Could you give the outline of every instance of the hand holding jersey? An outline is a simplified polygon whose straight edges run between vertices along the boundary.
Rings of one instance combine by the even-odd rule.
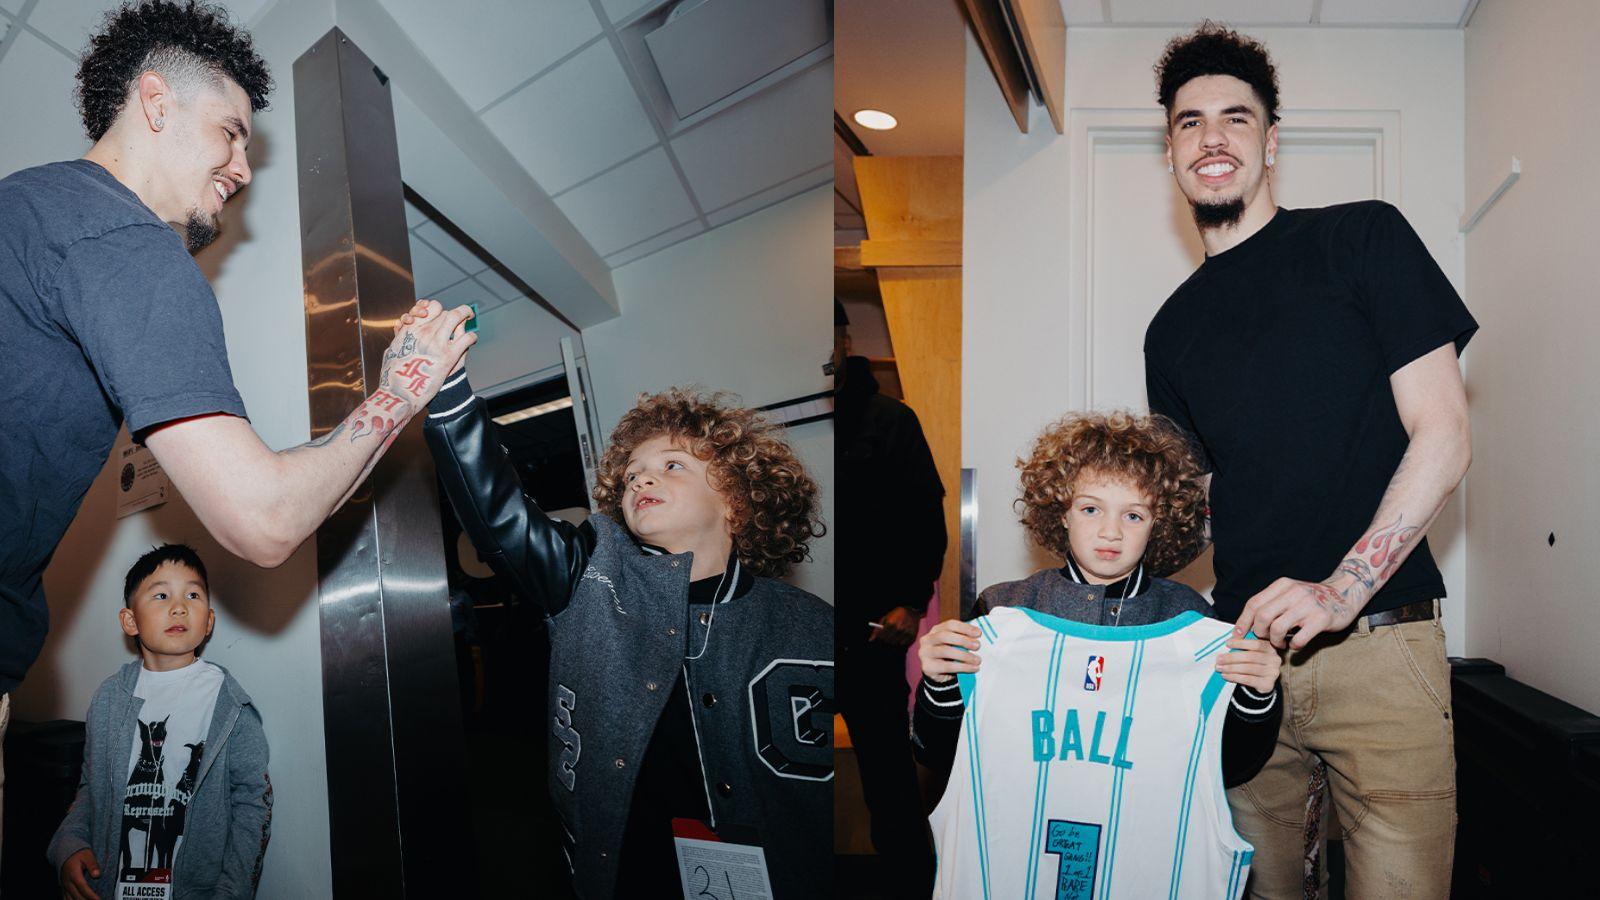
[[[1226,706],[1233,690],[1211,662],[1229,641],[1230,626],[1192,612],[1153,625],[1113,627],[1086,625],[1019,608],[1001,608],[970,623],[989,659],[983,674],[959,674],[966,713],[955,757],[960,761],[932,821],[941,858],[935,898],[1084,898],[1113,896],[1238,897],[1254,851],[1232,828],[1220,767],[1223,716],[1212,714]]]

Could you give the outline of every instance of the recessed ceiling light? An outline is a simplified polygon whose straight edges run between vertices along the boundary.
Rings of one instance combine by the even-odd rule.
[[[864,109],[855,113],[853,117],[856,122],[864,127],[875,130],[890,130],[897,126],[897,121],[892,115],[878,110]]]

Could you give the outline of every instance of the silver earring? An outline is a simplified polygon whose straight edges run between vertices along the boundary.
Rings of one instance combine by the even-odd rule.
[[[1170,175],[1175,173],[1174,165],[1169,162],[1168,167],[1168,171]]]
[[[153,125],[154,129],[160,131],[164,126],[164,118],[158,117],[154,120]]]
[[[1266,164],[1271,167],[1274,164],[1275,158],[1273,155],[1269,154],[1266,158]]]

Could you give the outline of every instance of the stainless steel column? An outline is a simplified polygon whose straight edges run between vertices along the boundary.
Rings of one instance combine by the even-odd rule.
[[[464,759],[435,476],[419,422],[413,422],[397,439],[366,484],[317,533],[325,724],[334,894],[338,897],[466,896],[473,892],[470,825],[464,800]],[[334,28],[295,62],[293,71],[312,435],[326,434],[375,389],[394,321],[414,302],[393,109],[386,78],[342,32]]]

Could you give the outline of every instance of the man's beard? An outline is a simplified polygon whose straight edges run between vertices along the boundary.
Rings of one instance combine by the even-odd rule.
[[[1247,205],[1241,196],[1232,199],[1209,203],[1199,202],[1192,202],[1191,207],[1194,220],[1199,230],[1205,230],[1236,226],[1242,218]]]
[[[215,216],[207,216],[198,210],[189,210],[185,227],[185,239],[188,251],[192,254],[197,253],[215,240],[219,232]]]

